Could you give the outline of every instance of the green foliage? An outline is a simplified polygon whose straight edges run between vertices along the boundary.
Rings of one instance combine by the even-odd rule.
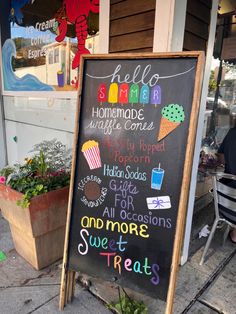
[[[208,93],[216,91],[217,85],[217,83],[214,77],[214,72],[212,69],[210,76],[208,88],[208,92],[210,92]]]
[[[0,176],[2,176],[6,178],[14,171],[14,168],[9,166],[4,167],[6,168],[0,169]]]
[[[69,154],[65,148],[60,142],[56,142],[57,148],[54,153],[50,147],[52,141],[43,141],[43,147],[45,150],[41,149],[40,144],[36,147],[40,150],[30,158],[26,158],[24,164],[16,164],[12,167],[6,167],[0,170],[0,175],[6,177],[6,184],[10,186],[13,189],[24,194],[21,200],[17,201],[17,205],[18,205],[24,208],[29,206],[30,200],[34,197],[50,191],[58,189],[69,185],[70,179],[70,170],[68,167],[69,163]],[[63,160],[64,156],[66,156],[66,160]],[[58,160],[61,162],[58,164]]]
[[[39,156],[36,157],[36,162],[38,166],[38,170],[39,174],[43,177],[45,176],[49,167],[46,162],[45,157],[45,156],[42,150],[39,152]]]
[[[21,208],[25,208],[29,206],[30,205],[30,201],[32,197],[42,194],[47,192],[47,187],[42,184],[36,184],[34,187],[30,188],[28,188],[22,198],[22,199],[17,201],[17,205],[23,207]]]
[[[119,289],[119,301],[116,303],[114,303],[108,304],[108,308],[111,310],[113,310],[120,314],[147,314],[148,312],[148,310],[144,303],[141,300],[141,302],[134,300],[129,296],[128,295],[124,289],[123,290],[124,293],[122,297],[120,293],[120,287]]]
[[[44,141],[38,144],[36,144],[31,152],[38,154],[40,154],[40,151],[43,151],[45,159],[45,161],[51,170],[52,171],[58,171],[62,169],[66,171],[71,169],[71,150],[66,148],[66,146],[59,141],[55,139],[48,141]]]

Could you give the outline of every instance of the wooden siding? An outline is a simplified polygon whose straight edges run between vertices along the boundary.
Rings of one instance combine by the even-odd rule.
[[[183,46],[183,50],[201,50],[206,51],[209,32],[209,26],[210,22],[211,10],[212,0],[188,0],[187,3],[186,21],[185,26],[184,42]]]
[[[110,53],[121,52],[152,52],[153,48],[154,22],[155,22],[155,0],[150,0],[146,1],[142,0],[110,0],[110,30],[109,51]],[[183,50],[201,50],[206,51],[208,38],[211,12],[212,0],[187,0],[187,6],[186,19],[184,39]]]
[[[140,0],[111,0],[110,15],[110,35],[109,52],[113,53],[116,52],[152,52],[153,42],[154,27],[155,13],[155,0],[150,0],[146,1]]]

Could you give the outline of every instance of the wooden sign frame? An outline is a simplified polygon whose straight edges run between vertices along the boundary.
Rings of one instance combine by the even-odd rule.
[[[98,55],[85,55],[81,57],[79,81],[78,102],[78,106],[76,111],[75,124],[74,144],[73,151],[72,169],[70,189],[65,239],[63,263],[61,280],[60,299],[59,307],[62,311],[65,305],[73,299],[75,282],[75,271],[69,270],[68,267],[68,252],[70,225],[71,221],[72,205],[74,183],[74,178],[76,166],[76,154],[78,145],[79,133],[79,122],[81,102],[82,85],[84,66],[84,61],[89,59],[104,60],[121,59],[119,60],[140,59],[151,59],[160,58],[164,59],[169,58],[195,58],[197,59],[191,113],[190,117],[187,142],[184,165],[183,175],[180,198],[177,219],[171,268],[165,313],[168,314],[172,313],[173,307],[173,303],[180,257],[182,242],[184,230],[190,182],[195,140],[200,102],[204,62],[204,53],[200,51],[194,51],[190,52],[168,53],[132,54],[120,54]]]

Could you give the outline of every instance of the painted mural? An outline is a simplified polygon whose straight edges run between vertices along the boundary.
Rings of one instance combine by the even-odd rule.
[[[76,91],[78,88],[78,77],[79,63],[81,54],[96,53],[98,45],[98,24],[99,0],[54,0],[50,3],[46,0],[12,0],[9,15],[8,13],[11,32],[11,38],[7,39],[2,46],[2,66],[4,91]],[[91,19],[95,19],[95,23],[90,23]]]

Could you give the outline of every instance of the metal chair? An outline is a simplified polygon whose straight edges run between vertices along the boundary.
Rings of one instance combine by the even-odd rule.
[[[201,266],[204,262],[206,254],[209,248],[214,235],[216,228],[222,227],[222,223],[226,223],[227,225],[226,231],[224,235],[224,242],[228,235],[231,228],[236,228],[236,188],[233,188],[221,182],[221,179],[225,179],[236,180],[236,176],[224,173],[215,173],[213,176],[213,193],[214,199],[215,215],[215,219],[210,233],[204,249],[200,263]]]

